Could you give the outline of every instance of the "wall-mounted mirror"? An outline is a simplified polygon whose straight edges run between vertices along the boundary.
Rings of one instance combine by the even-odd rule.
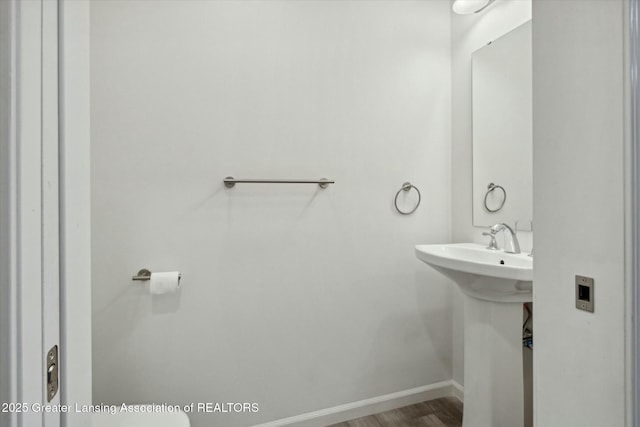
[[[531,20],[475,52],[472,57],[473,161],[473,226],[489,226],[499,222],[505,222],[513,225],[516,220],[527,230],[532,218],[532,55]]]

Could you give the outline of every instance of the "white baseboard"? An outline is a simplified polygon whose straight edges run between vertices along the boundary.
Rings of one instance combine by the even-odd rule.
[[[452,395],[462,402],[464,402],[464,387],[454,380],[452,380]]]
[[[312,427],[322,427],[337,423],[410,405],[447,396],[454,396],[461,400],[463,395],[462,386],[453,380],[449,380],[428,385],[362,400],[317,411],[307,413],[270,422],[252,426],[256,427],[278,427],[289,426]]]

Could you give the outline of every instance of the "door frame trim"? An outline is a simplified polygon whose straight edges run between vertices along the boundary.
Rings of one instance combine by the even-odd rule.
[[[630,316],[631,329],[630,333],[631,347],[630,363],[628,363],[632,380],[630,398],[631,425],[640,427],[640,83],[638,74],[640,69],[640,0],[629,0],[629,42],[627,54],[629,55],[628,75],[627,82],[629,89],[630,151],[629,179],[630,199],[630,218],[628,223],[631,228],[629,267],[631,278],[631,311]]]
[[[61,403],[73,405],[88,405],[92,404],[91,254],[90,191],[91,183],[90,166],[91,162],[90,145],[90,1],[58,0],[59,86],[60,184],[60,298],[61,332],[61,346],[65,351],[61,352],[62,380],[65,386],[61,390]],[[63,427],[85,427],[90,424],[90,413],[75,413],[62,415]]]
[[[44,390],[44,368],[42,306],[42,67],[42,34],[43,2],[24,2],[16,0],[9,0],[3,7],[8,16],[3,18],[9,26],[7,44],[0,61],[10,72],[3,83],[1,97],[6,108],[4,117],[6,128],[1,138],[2,150],[8,154],[1,178],[4,190],[0,203],[7,220],[0,224],[1,234],[8,238],[2,242],[3,287],[8,295],[9,303],[0,307],[2,320],[2,332],[9,356],[2,366],[3,373],[8,368],[12,373],[2,391],[8,402],[36,403],[45,401]],[[42,413],[30,412],[9,412],[3,420],[10,426],[27,425],[36,427],[45,425]]]
[[[46,111],[49,130],[58,125],[58,166],[58,171],[59,205],[48,219],[59,224],[60,286],[59,306],[60,312],[60,404],[88,404],[92,403],[91,382],[90,166],[90,116],[89,1],[59,0],[52,5],[49,0],[32,1],[8,0],[0,2],[0,151],[0,396],[2,402],[45,403],[42,286],[42,159],[43,81],[50,90],[58,89],[58,100],[53,102],[49,91]],[[60,420],[45,419],[42,413],[0,413],[0,425],[11,427],[26,425],[33,427],[53,426],[86,427],[90,414],[68,414]],[[43,73],[43,33],[56,33],[58,40],[54,44],[49,37],[45,42],[47,67]],[[46,148],[50,154],[55,136],[48,135]],[[57,18],[51,19],[57,9]]]

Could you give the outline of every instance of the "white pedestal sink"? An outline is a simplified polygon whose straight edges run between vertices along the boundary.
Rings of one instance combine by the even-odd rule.
[[[463,427],[524,427],[524,395],[522,349],[522,328],[523,312],[522,303],[532,301],[532,282],[533,274],[532,259],[525,254],[507,254],[501,250],[497,251],[488,250],[482,245],[465,243],[461,244],[417,245],[415,249],[418,258],[455,282],[465,295],[464,407]]]

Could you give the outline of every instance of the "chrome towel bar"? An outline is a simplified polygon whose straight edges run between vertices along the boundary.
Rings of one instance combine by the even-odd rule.
[[[308,180],[286,179],[236,179],[233,177],[229,176],[223,179],[224,185],[228,188],[233,188],[236,183],[245,183],[264,184],[268,183],[281,184],[317,184],[321,188],[327,188],[329,184],[334,184],[336,181],[323,178],[316,180]]]

